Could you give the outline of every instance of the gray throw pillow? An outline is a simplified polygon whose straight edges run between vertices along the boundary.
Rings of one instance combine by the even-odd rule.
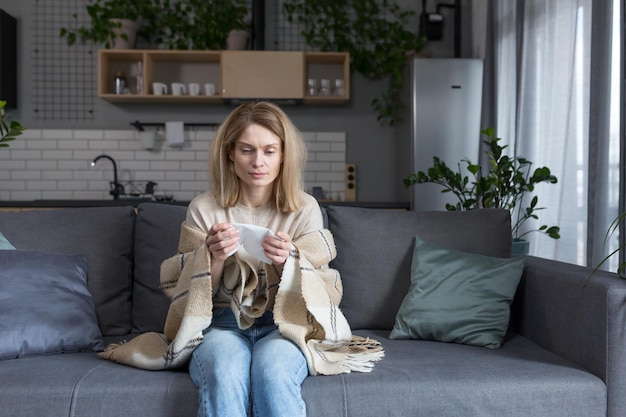
[[[104,336],[114,336],[127,335],[131,330],[131,319],[133,271],[133,249],[135,214],[133,207],[117,207],[69,208],[49,210],[27,210],[19,212],[0,211],[0,229],[9,241],[19,250],[32,250],[65,255],[85,255],[88,260],[88,287],[92,295],[101,331]]]
[[[458,251],[433,244],[416,237],[414,253],[411,268],[411,286],[399,309],[393,329],[390,335],[390,339],[418,339],[467,344],[495,349],[500,347],[508,328],[511,304],[521,277],[524,264],[524,257],[506,258],[498,258]]]
[[[35,251],[16,251],[0,251],[0,360],[67,352],[88,351],[98,351],[103,349],[103,341],[96,317],[93,300],[87,288],[86,280],[87,262],[84,256],[61,255]]]

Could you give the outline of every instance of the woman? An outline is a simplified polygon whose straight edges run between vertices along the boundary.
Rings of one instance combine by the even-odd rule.
[[[319,205],[313,197],[303,192],[300,180],[306,151],[300,135],[284,112],[270,102],[242,104],[228,116],[218,131],[208,155],[213,189],[198,196],[190,203],[181,230],[178,253],[161,264],[161,288],[171,300],[163,334],[145,333],[126,343],[110,346],[100,354],[103,358],[146,369],[171,369],[189,364],[190,376],[199,389],[199,416],[305,417],[307,411],[299,389],[307,375],[330,374],[358,371],[368,372],[384,354],[379,342],[352,335],[348,324],[338,307],[343,296],[339,273],[328,265],[337,254],[331,233],[324,228]]]
[[[199,195],[189,205],[185,224],[207,234],[206,245],[210,254],[211,274],[213,294],[213,321],[204,332],[204,340],[193,352],[189,367],[191,377],[200,390],[199,416],[244,416],[250,413],[260,416],[306,416],[305,405],[300,395],[300,385],[308,373],[306,358],[296,344],[282,336],[273,320],[272,309],[280,274],[291,249],[291,239],[322,228],[323,222],[318,203],[313,197],[303,192],[300,179],[305,159],[305,146],[296,129],[281,109],[267,102],[243,104],[232,112],[221,126],[212,144],[209,158],[213,190]],[[232,292],[219,278],[230,268],[240,268],[231,255],[238,248],[239,232],[232,223],[252,224],[265,227],[275,232],[275,236],[267,235],[260,246],[272,265],[257,264],[259,268],[264,268],[268,286],[260,279],[257,284],[260,293],[253,303],[252,314],[237,313],[231,308]]]

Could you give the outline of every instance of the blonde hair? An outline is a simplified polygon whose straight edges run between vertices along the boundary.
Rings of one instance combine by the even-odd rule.
[[[284,212],[293,212],[299,210],[302,206],[301,192],[303,191],[302,178],[302,172],[306,159],[306,148],[300,133],[288,117],[277,105],[267,102],[248,102],[240,105],[229,114],[218,130],[209,150],[209,170],[215,198],[222,207],[233,207],[238,203],[241,191],[240,181],[235,172],[233,164],[229,157],[230,153],[246,128],[253,124],[260,125],[275,134],[281,141],[283,160],[279,174],[274,183],[274,197],[272,202],[274,207]]]

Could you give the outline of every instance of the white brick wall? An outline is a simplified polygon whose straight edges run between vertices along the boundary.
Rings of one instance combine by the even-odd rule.
[[[186,144],[181,148],[170,148],[165,142],[161,131],[157,133],[156,149],[150,151],[143,149],[137,132],[133,130],[91,130],[29,129],[7,148],[0,148],[0,201],[28,201],[38,199],[111,199],[108,182],[113,180],[113,168],[111,162],[102,158],[94,169],[89,164],[97,156],[104,153],[115,159],[118,166],[119,182],[123,184],[133,180],[143,186],[148,180],[159,184],[154,188],[157,195],[172,194],[177,201],[187,201],[208,188],[207,151],[215,132],[211,130],[185,130]],[[315,186],[322,187],[327,198],[343,201],[345,193],[346,136],[344,132],[303,132],[308,150],[308,161],[304,175],[305,185],[308,192]]]

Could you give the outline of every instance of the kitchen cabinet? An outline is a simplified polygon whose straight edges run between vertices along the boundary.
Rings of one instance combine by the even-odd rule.
[[[221,67],[222,71],[222,96],[237,99],[256,98],[279,99],[303,98],[304,88],[304,56],[301,52],[255,51],[231,51],[222,53]]]
[[[338,52],[264,51],[190,51],[168,50],[128,50],[100,49],[98,57],[98,97],[113,103],[197,103],[216,104],[254,99],[288,100],[305,104],[344,104],[350,99],[350,73],[349,54]],[[126,78],[126,94],[115,94],[114,77],[122,71]],[[172,83],[182,83],[186,86],[184,94],[172,95]],[[167,93],[157,95],[152,87],[155,82],[167,85]],[[200,95],[189,95],[189,83],[197,83],[200,87]],[[213,84],[215,92],[209,95],[205,93],[204,84]],[[309,87],[309,80],[315,80],[317,87],[313,92]],[[320,91],[323,83],[330,86],[327,92]]]

